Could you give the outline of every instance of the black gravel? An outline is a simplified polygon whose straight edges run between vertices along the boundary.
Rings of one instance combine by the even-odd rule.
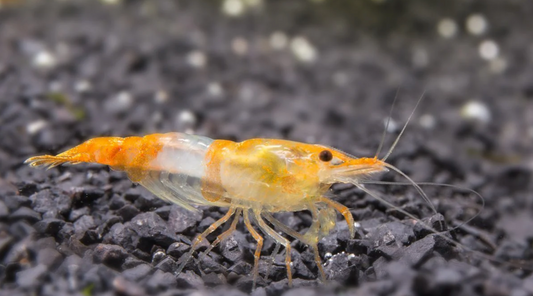
[[[191,295],[202,289],[202,295],[517,295],[533,295],[532,259],[533,225],[532,169],[533,165],[533,101],[532,2],[525,1],[477,0],[423,1],[326,0],[319,4],[312,1],[262,1],[258,7],[248,3],[242,16],[222,14],[223,1],[130,0],[113,5],[102,1],[80,0],[72,1],[11,1],[0,6],[0,295]],[[439,213],[435,215],[413,189],[402,186],[368,186],[392,202],[439,230],[451,230],[444,235],[468,247],[512,264],[503,264],[463,250],[434,235],[407,217],[348,185],[334,186],[335,199],[349,207],[359,224],[355,239],[350,239],[344,221],[318,244],[329,283],[321,284],[311,250],[293,240],[294,287],[289,288],[282,253],[271,257],[276,244],[266,239],[257,290],[251,292],[254,240],[241,224],[233,236],[205,255],[209,243],[204,242],[180,275],[173,274],[194,237],[223,215],[226,209],[206,208],[195,214],[160,200],[130,182],[124,174],[99,165],[83,165],[46,170],[30,168],[22,163],[28,156],[60,152],[92,137],[142,135],[155,132],[188,131],[214,138],[242,140],[254,137],[284,138],[330,145],[357,155],[372,156],[379,145],[383,124],[394,99],[398,97],[385,150],[389,147],[423,92],[425,98],[388,161],[418,181],[454,184],[480,192],[487,204],[479,216],[464,225],[482,207],[478,196],[447,187],[423,186]],[[302,232],[312,222],[309,213],[280,213],[276,217],[292,228]],[[478,35],[469,32],[466,24],[473,15],[482,15],[489,26]],[[464,107],[474,100],[489,110],[489,116],[466,114]],[[316,50],[302,60],[291,49],[307,40]],[[497,58],[488,60],[480,56],[481,45],[498,45]],[[457,32],[447,39],[436,29],[449,19]],[[403,181],[390,172],[376,178],[382,181]]]

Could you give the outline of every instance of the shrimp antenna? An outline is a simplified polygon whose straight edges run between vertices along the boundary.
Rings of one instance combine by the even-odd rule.
[[[424,97],[426,90],[424,90],[424,91],[418,100],[416,104],[408,118],[400,133],[396,139],[395,140],[388,152],[383,159],[380,160],[385,161],[390,155],[393,151],[407,127],[417,108],[421,102]]]
[[[454,185],[452,184],[437,183],[429,182],[418,182],[417,185],[428,186],[435,186],[446,187],[458,190],[470,192],[479,198],[480,202],[480,209],[471,217],[465,221],[454,227],[448,230],[448,232],[458,229],[467,224],[471,222],[477,217],[481,214],[485,207],[485,200],[482,195],[478,192],[472,189]],[[364,181],[364,184],[385,185],[413,186],[413,184],[409,182],[399,182],[377,181]]]
[[[382,149],[384,144],[385,138],[386,140],[387,131],[389,127],[392,115],[394,108],[399,92],[399,88],[398,88],[395,95],[391,108],[389,112],[389,115],[386,122],[382,135],[378,148],[376,152],[375,157],[377,158],[381,152]]]

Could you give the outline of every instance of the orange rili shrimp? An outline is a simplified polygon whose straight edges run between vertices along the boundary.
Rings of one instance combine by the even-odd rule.
[[[108,165],[113,169],[126,172],[131,180],[140,184],[160,198],[183,207],[188,210],[196,211],[195,206],[216,206],[230,208],[225,215],[195,238],[188,253],[182,257],[177,273],[181,272],[190,257],[203,239],[233,217],[230,227],[215,239],[208,251],[233,232],[242,213],[245,226],[258,244],[254,254],[253,278],[254,286],[258,276],[258,265],[264,239],[252,225],[251,216],[260,230],[285,248],[285,262],[290,286],[292,282],[290,241],[270,226],[309,245],[313,253],[322,281],[326,279],[317,246],[319,240],[327,235],[335,225],[337,211],[344,215],[352,239],[355,234],[354,218],[347,207],[326,197],[326,193],[334,183],[351,183],[372,196],[390,205],[363,186],[363,177],[391,169],[405,177],[427,201],[428,199],[419,186],[399,170],[385,161],[398,141],[399,135],[385,158],[358,158],[326,146],[274,139],[252,139],[241,142],[215,140],[205,137],[180,133],[151,134],[143,137],[105,137],[92,139],[56,156],[47,155],[32,157],[25,161],[32,166],[43,166],[54,167],[63,163],[75,164],[85,162]],[[271,213],[309,210],[314,221],[305,234],[294,231],[275,218]],[[421,222],[415,217],[399,209],[403,213]]]

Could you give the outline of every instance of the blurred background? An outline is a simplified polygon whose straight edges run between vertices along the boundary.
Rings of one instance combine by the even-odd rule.
[[[57,247],[66,244],[67,233],[83,235],[106,219],[102,213],[117,194],[127,205],[134,204],[123,192],[131,189],[126,177],[98,166],[62,168],[48,171],[31,169],[22,164],[27,157],[38,154],[56,154],[94,136],[126,136],[173,131],[193,133],[219,139],[280,138],[330,145],[358,156],[374,156],[393,101],[397,97],[385,147],[386,152],[409,116],[420,96],[425,96],[389,161],[419,181],[450,183],[480,191],[488,206],[473,223],[470,235],[490,242],[492,254],[500,252],[504,259],[530,260],[533,239],[531,189],[533,122],[533,2],[517,0],[450,0],[442,1],[406,0],[237,0],[203,1],[141,0],[68,0],[0,1],[0,200],[0,255],[3,261],[0,271],[5,291],[78,291],[91,285],[64,286],[50,282],[69,277],[60,266],[73,254],[83,259],[86,247],[106,241],[107,228],[99,230],[100,238],[83,243],[84,247],[70,253],[56,248],[57,260],[47,265],[38,261],[39,252],[28,247],[43,237],[34,235],[34,224],[50,218],[61,220],[51,235]],[[39,208],[33,196],[45,190],[72,196],[95,194],[100,205],[70,205],[61,213],[50,214],[49,209]],[[533,280],[527,271],[501,271],[505,276],[499,289],[504,293],[533,293]],[[103,276],[90,292],[122,291],[120,284],[105,283],[112,278]],[[94,223],[71,231],[63,225],[73,225],[83,214]],[[485,291],[492,277],[502,277],[499,272],[480,272]],[[151,288],[142,283],[142,291],[164,291],[177,285],[172,283]],[[132,217],[118,213],[121,224],[149,208],[137,207]],[[72,217],[73,210],[87,211]],[[198,232],[191,225],[190,238]],[[453,208],[463,206],[454,200]],[[281,292],[267,288],[265,293]]]

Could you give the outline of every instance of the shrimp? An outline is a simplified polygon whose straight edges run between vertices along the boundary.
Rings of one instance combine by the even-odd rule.
[[[292,285],[291,258],[291,242],[278,231],[301,241],[309,246],[313,253],[322,281],[327,280],[318,249],[318,242],[332,230],[336,223],[336,210],[345,218],[351,239],[355,236],[354,219],[348,207],[326,197],[326,193],[334,183],[350,183],[386,204],[390,204],[363,186],[363,178],[392,169],[407,179],[435,211],[428,198],[419,186],[401,171],[386,161],[405,129],[406,124],[385,157],[380,159],[376,156],[358,158],[328,146],[275,139],[251,139],[240,142],[225,140],[213,140],[206,137],[181,133],[152,134],[141,137],[104,137],[91,139],[73,148],[55,156],[48,155],[32,157],[24,161],[32,166],[46,166],[50,168],[66,163],[74,164],[86,162],[107,165],[115,170],[124,171],[132,181],[138,183],[160,198],[191,211],[197,211],[196,206],[228,207],[227,213],[194,239],[187,254],[181,258],[176,274],[181,272],[202,240],[233,217],[229,228],[217,237],[207,252],[231,234],[235,229],[241,215],[248,230],[256,242],[252,274],[254,288],[258,277],[258,267],[264,239],[257,229],[285,248],[285,263],[289,285]],[[288,227],[274,217],[272,213],[297,211],[308,210],[312,216],[312,224],[304,235]],[[422,223],[419,219],[400,209],[403,213]]]

